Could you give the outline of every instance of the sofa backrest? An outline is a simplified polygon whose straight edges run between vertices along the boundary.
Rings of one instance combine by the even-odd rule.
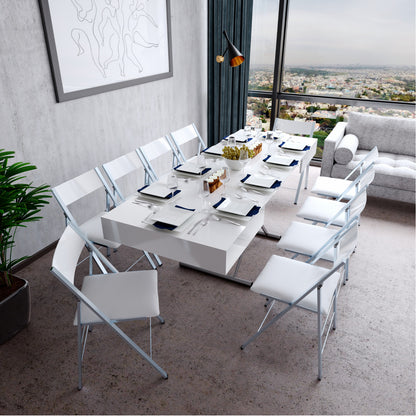
[[[359,140],[358,149],[370,150],[376,145],[380,152],[385,152],[397,154],[401,154],[415,156],[416,120],[397,117],[388,117],[351,112],[348,115],[348,122],[346,128],[346,134],[353,134],[357,136]]]

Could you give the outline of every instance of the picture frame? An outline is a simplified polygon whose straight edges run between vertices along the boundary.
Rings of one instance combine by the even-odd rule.
[[[39,0],[40,8],[57,101],[62,102],[166,78],[173,77],[172,64],[170,0]]]

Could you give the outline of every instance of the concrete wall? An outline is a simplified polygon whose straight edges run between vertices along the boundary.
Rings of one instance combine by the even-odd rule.
[[[62,103],[56,102],[39,7],[37,0],[0,0],[0,118],[0,148],[16,151],[16,160],[29,161],[39,168],[29,177],[36,184],[46,183],[54,186],[180,127],[194,122],[206,141],[207,83],[206,63],[207,39],[207,5],[205,0],[171,0],[173,77],[166,79]],[[59,238],[64,226],[62,213],[54,199],[42,212],[44,219],[31,225],[17,236],[17,245],[14,257],[33,254]]]

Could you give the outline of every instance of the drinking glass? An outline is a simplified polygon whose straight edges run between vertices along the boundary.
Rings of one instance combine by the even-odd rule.
[[[208,207],[208,198],[210,195],[209,183],[206,180],[202,179],[201,181],[201,185],[199,191],[199,195],[200,197],[203,201],[203,210],[205,210],[206,211]]]
[[[205,155],[201,153],[199,153],[197,157],[197,167],[202,171],[206,166],[206,162]]]
[[[221,195],[221,196],[226,197],[226,184],[230,181],[231,177],[231,171],[229,167],[228,166],[224,166],[223,168],[224,172],[223,178],[221,180],[223,184],[223,191]]]
[[[271,145],[273,142],[273,136],[272,132],[267,132],[265,141],[268,147],[267,146],[267,151],[270,155],[271,149]]]
[[[235,136],[231,135],[232,136],[229,136],[228,140],[228,144],[231,148],[232,147],[236,146],[236,140]]]
[[[245,135],[247,138],[251,136],[251,126],[249,125],[245,125],[244,129]]]
[[[171,199],[174,195],[174,191],[178,188],[178,180],[176,176],[172,171],[168,176],[167,179],[167,186],[171,191]]]

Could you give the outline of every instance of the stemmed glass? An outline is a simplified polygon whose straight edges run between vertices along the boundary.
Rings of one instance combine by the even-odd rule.
[[[172,199],[174,195],[174,191],[178,188],[178,180],[176,176],[172,171],[168,176],[167,179],[167,186],[171,191],[171,197]]]
[[[273,136],[272,132],[267,132],[266,136],[266,140],[265,141],[267,144],[268,146],[267,151],[270,155],[271,149],[271,145],[273,142]]]
[[[223,166],[224,174],[221,180],[223,184],[223,191],[221,195],[222,197],[226,197],[226,184],[230,181],[231,177],[231,175],[230,168],[227,166]]]
[[[210,195],[209,183],[205,180],[203,179],[201,182],[202,186],[200,187],[199,196],[202,198],[203,202],[203,210],[205,210],[206,211],[208,207],[208,198]]]

